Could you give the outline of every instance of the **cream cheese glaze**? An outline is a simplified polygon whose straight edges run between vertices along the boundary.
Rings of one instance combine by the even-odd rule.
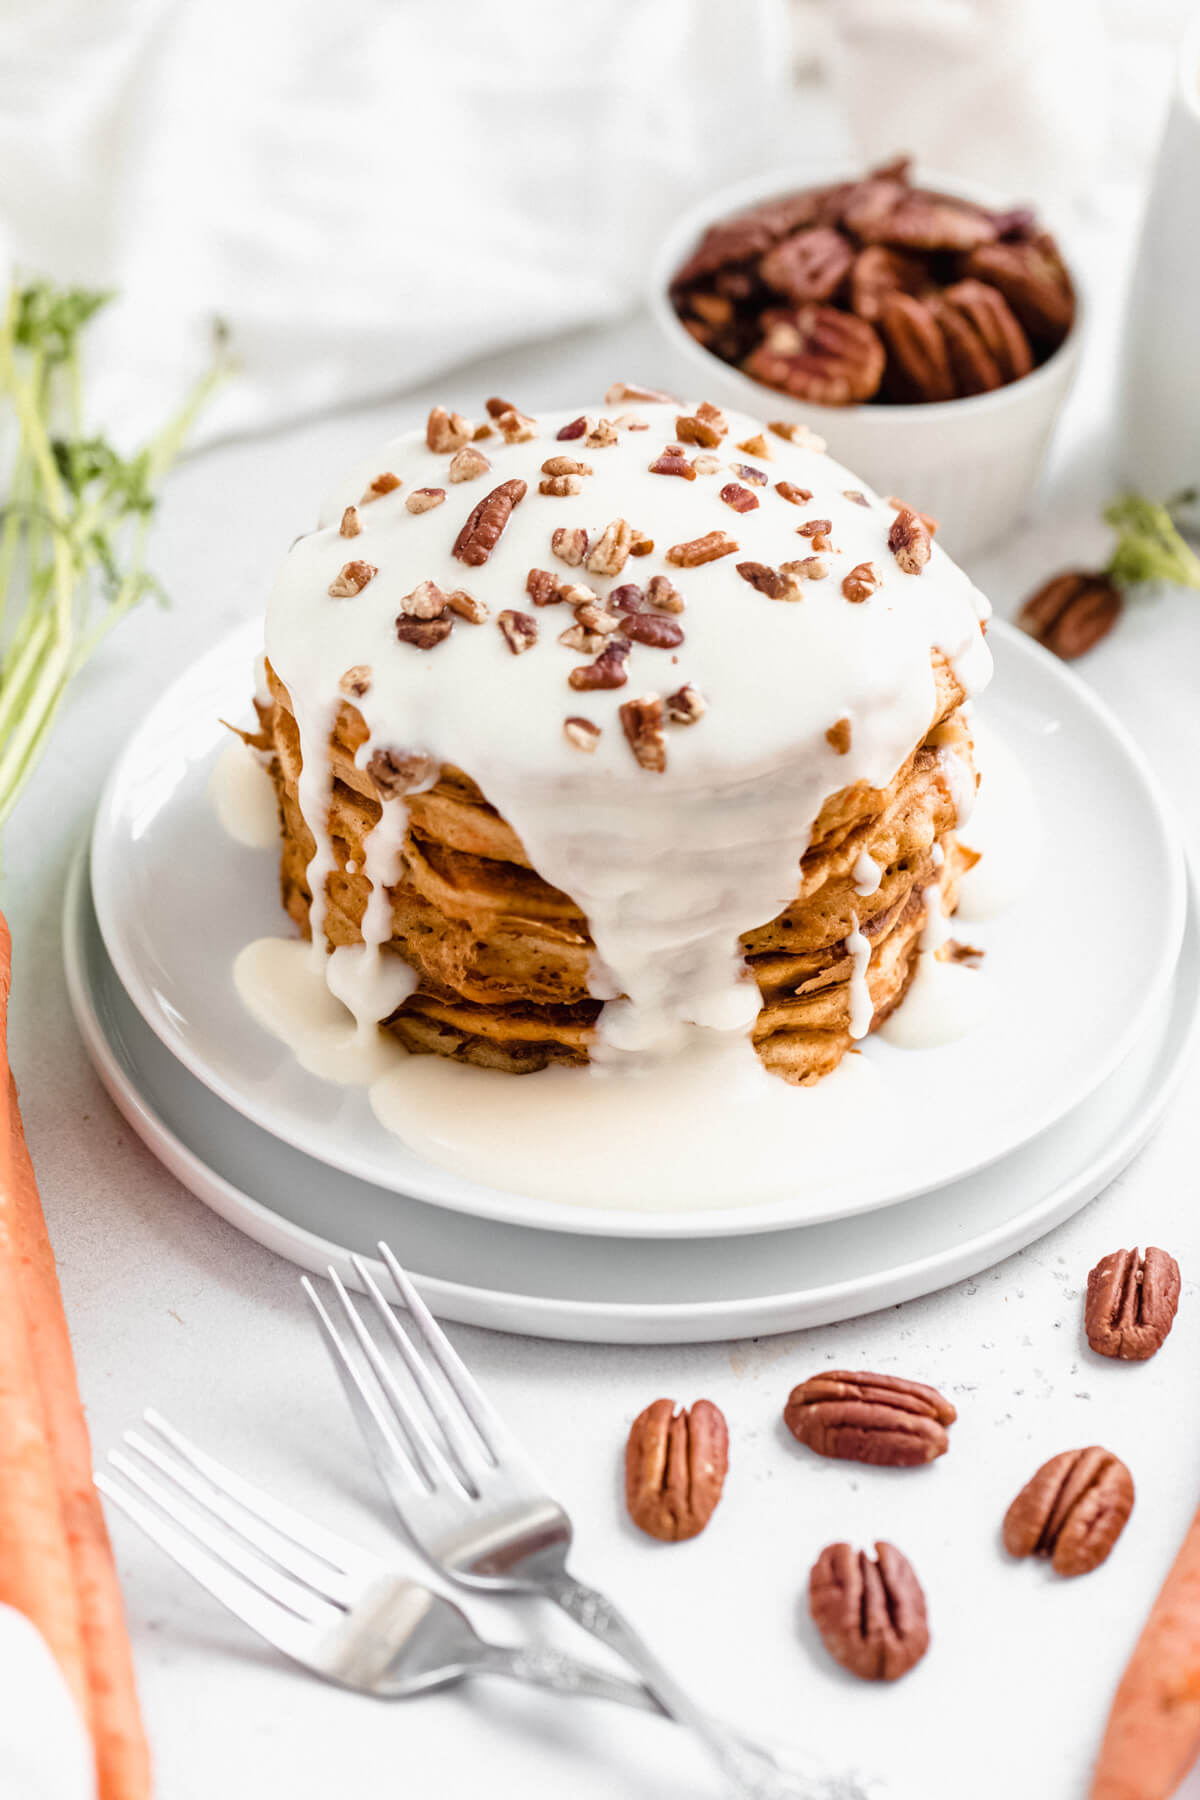
[[[492,467],[475,480],[452,482],[449,455],[429,450],[420,431],[388,442],[329,497],[318,528],[294,544],[270,597],[266,652],[292,698],[304,758],[299,802],[317,847],[310,869],[313,938],[321,955],[325,880],[334,860],[325,824],[329,793],[328,740],[346,669],[367,666],[371,685],[356,701],[370,736],[357,755],[363,767],[377,749],[415,751],[466,770],[517,832],[534,867],[585,911],[595,944],[592,992],[606,999],[593,1060],[627,1067],[746,1036],[761,1002],[736,953],[739,935],[773,917],[795,897],[798,864],[825,798],[856,780],[884,787],[927,730],[935,708],[931,653],[944,654],[968,695],[985,686],[992,663],[980,629],[988,603],[937,545],[919,575],[904,573],[887,547],[894,512],[822,452],[766,433],[770,459],[736,447],[764,429],[748,416],[727,413],[728,434],[710,457],[720,466],[691,480],[649,472],[687,407],[622,403],[609,410],[645,423],[597,449],[555,435],[575,414],[542,416],[534,440],[509,445],[494,433],[479,445]],[[566,677],[588,658],[556,641],[573,619],[568,606],[533,607],[525,591],[530,568],[587,584],[603,599],[618,585],[667,573],[684,597],[683,643],[671,651],[633,643],[625,687],[577,693]],[[366,853],[373,893],[353,982],[337,982],[364,1030],[395,1006],[383,886],[394,879],[406,814],[403,800],[389,800]],[[665,771],[640,767],[625,738],[618,709],[630,697],[670,694],[689,682],[708,706],[698,723],[668,726]],[[420,581],[466,591],[491,609],[484,625],[458,620],[448,638],[428,652],[396,638],[395,619]],[[592,540],[619,518],[654,539],[654,550],[611,577],[563,565],[550,548],[556,527],[586,527]],[[779,566],[813,551],[796,529],[807,520],[830,520],[826,579],[804,581],[798,602],[769,599],[737,574],[738,561]],[[519,477],[528,487],[485,565],[467,567],[451,553],[468,513],[498,484]],[[668,563],[667,549],[716,530],[736,539],[738,552],[692,568]],[[540,495],[541,463],[566,452],[591,466],[578,495]],[[515,656],[495,622],[503,608],[527,613],[538,625],[538,643]],[[384,470],[402,485],[360,506],[358,535],[339,535],[341,515]],[[868,601],[853,605],[842,592],[842,578],[859,563],[873,562],[882,582]],[[351,558],[377,571],[360,593],[337,599],[328,590]],[[566,717],[586,717],[602,734],[590,755],[566,739]],[[758,507],[738,514],[719,498],[731,480],[752,491]],[[443,504],[412,514],[404,502],[416,488],[444,488]],[[850,747],[840,755],[825,735],[843,719],[850,725]],[[780,480],[812,492],[797,506],[774,489]],[[764,484],[736,473],[739,464],[762,472]]]

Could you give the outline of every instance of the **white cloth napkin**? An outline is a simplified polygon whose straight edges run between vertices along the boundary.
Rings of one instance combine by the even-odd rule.
[[[0,1604],[0,1790],[6,1800],[95,1800],[94,1756],[79,1714],[61,1673],[41,1635],[23,1615]]]

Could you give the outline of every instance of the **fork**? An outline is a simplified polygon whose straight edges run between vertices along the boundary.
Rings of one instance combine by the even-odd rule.
[[[700,1740],[734,1792],[751,1800],[883,1800],[880,1785],[853,1773],[821,1773],[739,1736],[696,1704],[607,1597],[579,1581],[566,1567],[572,1540],[572,1522],[461,1361],[389,1247],[381,1241],[378,1251],[407,1312],[414,1334],[405,1333],[363,1258],[352,1255],[351,1264],[381,1324],[392,1356],[384,1355],[333,1265],[327,1272],[360,1356],[352,1353],[309,1277],[302,1281],[350,1404],[396,1511],[413,1543],[442,1574],[469,1587],[545,1596],[620,1656],[638,1673],[662,1708]],[[410,1389],[398,1382],[392,1363],[408,1372]]]
[[[99,1470],[94,1478],[100,1491],[193,1578],[255,1632],[294,1661],[336,1684],[383,1699],[406,1698],[482,1674],[508,1676],[560,1694],[616,1700],[648,1711],[661,1711],[644,1687],[579,1662],[555,1650],[503,1646],[483,1641],[459,1608],[380,1559],[272,1498],[202,1451],[152,1410],[144,1421],[176,1454],[132,1430],[123,1439],[138,1458],[112,1450],[107,1459],[124,1483]]]

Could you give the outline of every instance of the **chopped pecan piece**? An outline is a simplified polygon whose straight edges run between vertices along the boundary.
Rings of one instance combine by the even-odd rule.
[[[1064,660],[1072,660],[1086,653],[1108,633],[1116,622],[1122,607],[1121,591],[1106,573],[1101,571],[1068,570],[1052,578],[1030,596],[1017,616],[1017,624],[1045,647]]]
[[[966,944],[956,939],[947,939],[944,952],[945,960],[950,963],[976,968],[980,966],[986,953],[981,949]]]
[[[862,603],[871,597],[881,586],[881,579],[877,566],[870,562],[864,562],[852,569],[842,582],[842,590],[845,597],[853,603]]]
[[[349,505],[344,510],[339,528],[339,534],[347,539],[361,534],[362,526],[358,509],[355,505]]]
[[[385,471],[376,476],[368,485],[361,498],[359,504],[367,504],[399,488],[402,484],[400,478],[390,471]]]
[[[451,552],[457,559],[471,566],[480,566],[487,562],[516,506],[524,499],[527,489],[524,480],[515,479],[503,482],[475,506],[459,533]]]
[[[460,483],[477,478],[490,470],[491,465],[486,456],[472,445],[468,445],[453,455],[448,467],[448,476],[451,483]]]
[[[668,649],[675,648],[685,640],[683,630],[673,618],[658,612],[633,611],[624,613],[621,619],[621,628],[625,636],[635,642],[651,647]]]
[[[560,602],[563,597],[556,577],[549,571],[532,567],[528,573],[525,591],[535,606],[542,607]]]
[[[930,515],[923,513],[910,506],[904,501],[891,495],[885,502],[897,512],[914,512],[932,538],[938,530],[938,521]]]
[[[821,557],[814,555],[781,565],[781,571],[795,573],[806,579],[813,580],[825,579],[829,573],[828,566]]]
[[[728,1433],[723,1415],[713,1403],[700,1399],[689,1409],[678,1410],[670,1399],[659,1399],[641,1413],[630,1430],[625,1459],[626,1506],[635,1525],[660,1541],[675,1542],[695,1537],[706,1527],[720,1499],[728,1465]]]
[[[720,490],[720,499],[737,513],[742,514],[757,509],[759,502],[757,496],[749,489],[737,483],[730,482]]]
[[[618,711],[626,737],[635,758],[641,767],[651,772],[662,773],[666,767],[666,741],[663,727],[664,711],[662,699],[657,694],[648,694],[623,703]]]
[[[826,448],[825,440],[807,426],[797,422],[777,420],[769,422],[768,427],[771,432],[798,447],[806,448],[818,453],[823,453]]]
[[[446,609],[447,597],[437,584],[426,579],[401,601],[401,611],[407,617],[427,620],[440,617]]]
[[[554,555],[569,566],[578,567],[583,563],[587,553],[589,540],[587,531],[582,528],[567,528],[561,527],[554,530],[551,537],[551,547]]]
[[[759,457],[764,460],[774,460],[774,454],[764,434],[760,432],[739,443],[736,447],[744,453]]]
[[[852,740],[852,728],[850,719],[844,716],[826,731],[825,738],[837,755],[845,755],[850,751]]]
[[[556,434],[556,440],[561,441],[570,441],[584,436],[588,429],[588,421],[585,415],[579,417],[565,425]]]
[[[641,557],[651,554],[655,547],[655,540],[634,526],[631,530],[630,556]]]
[[[582,478],[576,475],[557,475],[544,478],[539,483],[539,494],[555,497],[569,497],[579,494],[583,488]]]
[[[559,455],[547,459],[541,466],[541,473],[552,476],[567,475],[589,476],[594,472],[591,465],[568,456]]]
[[[666,553],[666,560],[674,565],[682,567],[694,567],[737,552],[739,545],[724,532],[718,530],[670,547]]]
[[[759,261],[758,270],[765,283],[797,304],[830,299],[850,272],[856,255],[849,242],[835,229],[825,226],[814,226],[781,241]]]
[[[773,599],[797,599],[801,597],[798,584],[793,575],[775,569],[768,565],[752,561],[736,564],[737,573],[755,589]]]
[[[763,471],[749,464],[737,463],[731,463],[729,466],[732,471],[746,481],[759,486],[765,486],[769,479],[768,475]]]
[[[591,587],[581,584],[562,584],[558,590],[558,598],[571,606],[578,607],[587,603],[600,605],[600,597]]]
[[[667,476],[676,476],[690,481],[696,479],[696,469],[683,451],[682,445],[674,444],[667,446],[649,466],[649,472]]]
[[[649,429],[649,422],[638,415],[630,413],[626,413],[619,416],[612,422],[617,429],[623,429],[631,431],[641,431]]]
[[[705,453],[697,456],[693,459],[693,467],[697,475],[706,476],[717,473],[721,467],[720,459],[713,455]]]
[[[624,685],[629,677],[625,665],[630,649],[628,641],[620,637],[613,637],[592,663],[572,669],[568,677],[569,684],[577,690],[610,689]]]
[[[589,552],[585,565],[591,572],[607,576],[620,574],[631,551],[635,530],[622,518],[616,518],[608,524]]]
[[[686,683],[672,694],[667,696],[665,704],[668,719],[673,723],[687,725],[697,722],[707,710],[707,704],[702,694],[691,683]]]
[[[921,519],[915,512],[906,509],[898,512],[889,530],[888,545],[900,569],[909,575],[919,575],[930,558],[932,546],[930,533]]]
[[[611,421],[601,418],[588,430],[584,440],[585,445],[590,448],[609,447],[617,442],[618,436],[617,430]]]
[[[564,735],[574,747],[588,753],[594,752],[602,734],[601,728],[585,718],[578,716],[568,716],[564,722]]]
[[[329,586],[328,592],[331,597],[353,597],[360,593],[378,572],[376,566],[359,559],[355,559],[344,564]]]
[[[1151,1245],[1140,1259],[1137,1250],[1120,1250],[1103,1257],[1088,1275],[1085,1309],[1086,1336],[1092,1349],[1103,1355],[1124,1360],[1148,1360],[1162,1346],[1173,1325],[1179,1303],[1181,1280],[1178,1262],[1168,1253]]]
[[[775,484],[775,489],[784,499],[793,504],[804,504],[809,502],[813,499],[812,491],[787,481],[781,480]]]
[[[407,498],[405,504],[408,511],[414,514],[424,513],[441,505],[446,497],[445,489],[424,487],[413,491]]]
[[[727,433],[728,427],[722,411],[710,403],[705,402],[697,407],[695,414],[678,416],[676,420],[676,432],[682,443],[692,443],[708,449],[715,449]]]
[[[536,644],[538,636],[538,626],[532,615],[516,610],[506,609],[497,614],[497,624],[511,652],[515,655],[525,652]]]
[[[587,630],[582,624],[574,623],[559,634],[557,642],[565,647],[582,654],[593,655],[605,647],[605,638],[599,633]]]
[[[1018,1559],[1032,1555],[1050,1559],[1057,1574],[1070,1578],[1090,1572],[1106,1561],[1133,1509],[1134,1485],[1129,1470],[1119,1458],[1099,1446],[1061,1453],[1045,1463],[1014,1499],[1004,1519],[1003,1540],[1008,1553]]]
[[[627,402],[674,404],[674,396],[658,390],[624,382],[617,382],[610,386],[605,395],[605,403],[611,406]]]
[[[955,1408],[934,1388],[899,1377],[831,1370],[801,1383],[792,1390],[784,1410],[785,1423],[797,1440],[821,1455],[880,1466],[905,1467],[922,1465],[944,1454],[949,1446],[946,1428],[957,1418]]]
[[[623,613],[645,612],[647,603],[644,591],[638,584],[632,582],[623,584],[613,589],[608,596],[608,604]]]
[[[817,539],[827,536],[832,530],[832,521],[824,518],[808,519],[796,528],[797,534],[810,539],[815,543]]]
[[[435,768],[432,758],[426,753],[382,748],[374,751],[366,764],[366,772],[373,780],[383,799],[399,798],[420,784],[427,783]]]
[[[608,611],[596,598],[577,604],[575,616],[577,622],[588,634],[595,634],[603,638],[608,637],[625,623],[621,614]]]
[[[896,1680],[911,1670],[923,1657],[930,1643],[926,1604],[921,1585],[906,1558],[888,1542],[875,1543],[877,1561],[841,1542],[823,1550],[809,1576],[809,1609],[828,1652],[843,1668],[865,1680]]]
[[[869,509],[870,503],[866,496],[861,490],[855,489],[843,490],[843,497],[855,504]]]
[[[348,698],[355,699],[363,698],[369,691],[371,683],[371,668],[367,665],[355,665],[345,671],[339,680],[339,691]]]
[[[518,408],[505,404],[499,412],[491,411],[495,401],[488,401],[487,405],[497,429],[508,444],[530,441],[537,435],[536,421],[520,412]]]
[[[422,650],[428,651],[440,644],[450,635],[455,620],[448,611],[439,617],[428,619],[414,618],[402,613],[395,620],[395,630],[398,640]]]
[[[434,406],[428,417],[426,435],[427,448],[438,453],[458,451],[471,441],[472,428],[464,418],[456,412],[452,413],[442,406]]]
[[[766,340],[751,352],[742,365],[748,375],[803,400],[825,405],[844,405],[870,400],[879,389],[885,366],[885,351],[873,327],[862,319],[815,302],[800,308],[795,315],[796,347],[776,349]]]
[[[457,589],[446,595],[446,606],[455,615],[472,624],[483,624],[489,616],[489,609],[485,603],[462,589]]]
[[[655,610],[672,614],[679,614],[685,609],[684,598],[675,587],[668,576],[661,574],[652,577],[646,585],[645,594],[647,603]]]

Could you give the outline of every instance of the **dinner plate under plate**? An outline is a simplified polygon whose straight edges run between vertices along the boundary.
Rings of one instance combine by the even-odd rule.
[[[338,1173],[275,1139],[222,1101],[163,1049],[125,992],[100,939],[82,853],[70,875],[64,913],[64,955],[72,1005],[91,1058],[116,1105],[157,1156],[200,1199],[251,1237],[306,1269],[321,1269],[355,1250],[369,1257],[379,1238],[390,1240],[440,1317],[533,1335],[596,1342],[683,1342],[734,1338],[826,1323],[896,1304],[971,1275],[1036,1239],[1084,1205],[1125,1167],[1157,1123],[1185,1066],[1200,1001],[1200,909],[1189,885],[1186,934],[1175,975],[1129,1056],[1077,1110],[1029,1144],[969,1177],[875,1215],[724,1240],[659,1241],[609,1236],[582,1247],[574,1235],[461,1216]]]
[[[1000,1004],[965,1040],[934,1050],[904,1052],[872,1037],[862,1051],[885,1078],[890,1126],[849,1130],[827,1082],[796,1093],[796,1150],[786,1198],[667,1212],[649,1177],[646,1193],[614,1193],[611,1208],[573,1204],[569,1165],[562,1169],[561,1196],[537,1197],[482,1185],[417,1154],[378,1124],[364,1090],[321,1082],[246,1014],[232,982],[233,957],[251,939],[292,930],[280,909],[274,853],[237,845],[219,825],[208,789],[212,762],[229,739],[219,719],[246,717],[260,627],[252,623],[217,645],[164,693],[125,747],[106,786],[93,835],[92,883],[103,939],[128,994],[167,1048],[222,1099],[279,1140],[365,1182],[479,1216],[570,1232],[685,1237],[744,1233],[853,1215],[929,1191],[1006,1155],[1069,1113],[1110,1074],[1141,1035],[1171,975],[1182,931],[1184,884],[1177,833],[1140,755],[1120,726],[1058,661],[1000,623],[991,630],[997,675],[980,708],[1028,773],[1042,813],[1040,860],[1029,896],[985,930],[986,976]]]

